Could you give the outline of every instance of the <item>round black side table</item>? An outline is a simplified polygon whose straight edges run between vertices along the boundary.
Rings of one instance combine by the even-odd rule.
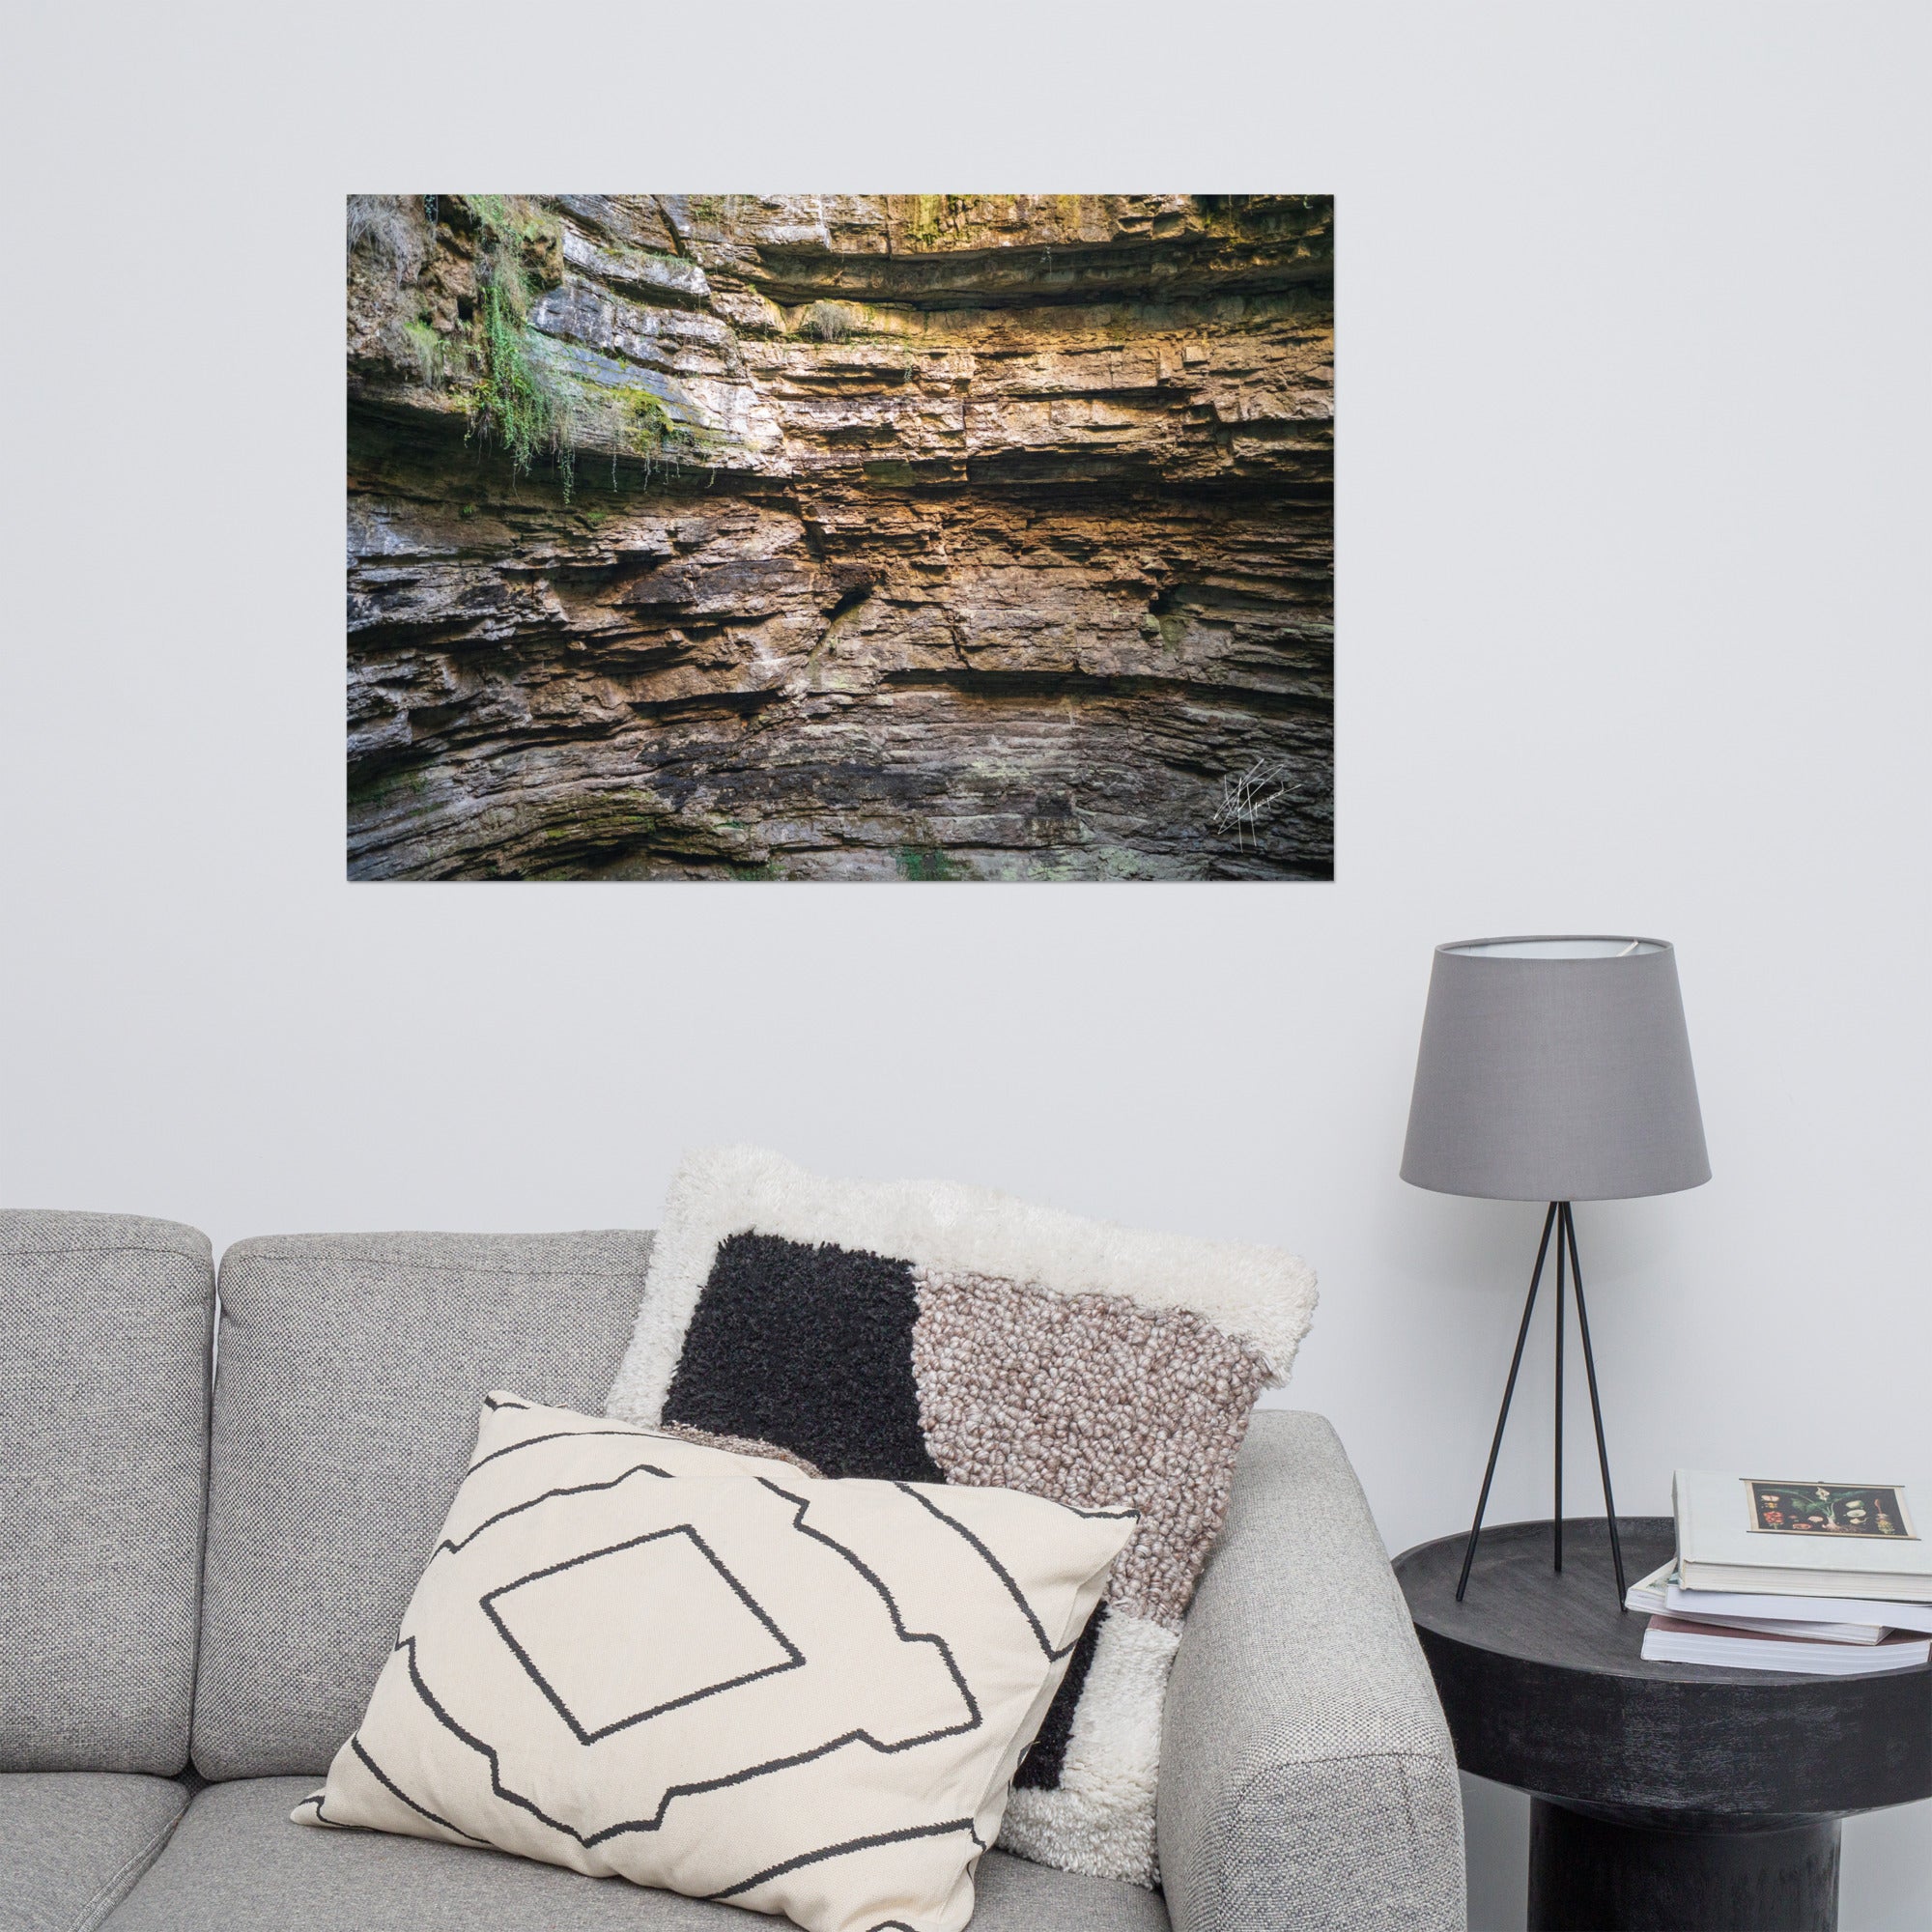
[[[1932,1796],[1932,1667],[1831,1678],[1644,1662],[1638,1654],[1646,1617],[1618,1611],[1605,1520],[1565,1520],[1563,1572],[1553,1573],[1548,1521],[1485,1528],[1463,1604],[1454,1599],[1465,1537],[1452,1536],[1409,1549],[1394,1565],[1441,1698],[1462,1769],[1533,1794],[1527,1923],[1536,1932],[1832,1932],[1835,1928],[1841,1816]],[[1675,1534],[1669,1519],[1617,1519],[1628,1577],[1641,1577],[1672,1554]]]

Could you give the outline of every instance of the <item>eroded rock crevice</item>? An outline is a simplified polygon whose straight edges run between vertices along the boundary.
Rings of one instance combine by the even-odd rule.
[[[1332,871],[1332,309],[1328,201],[1314,197],[534,197],[512,204],[408,196],[353,210],[349,289],[349,864],[361,878],[1324,878]],[[514,252],[523,332],[491,363],[489,276]],[[511,376],[540,385],[521,461],[490,413]]]

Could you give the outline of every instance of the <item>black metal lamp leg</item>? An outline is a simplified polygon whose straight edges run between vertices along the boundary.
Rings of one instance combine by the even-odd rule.
[[[1563,1568],[1563,1460],[1564,1359],[1567,1312],[1565,1272],[1566,1247],[1562,1232],[1568,1216],[1568,1202],[1555,1204],[1558,1218],[1557,1271],[1555,1309],[1554,1396],[1552,1534],[1553,1570],[1560,1574]]]
[[[1500,1446],[1550,1238],[1558,1218],[1557,1203],[1549,1204],[1492,1441],[1456,1591],[1456,1600],[1462,1603],[1466,1588]]]
[[[1564,1242],[1568,1249],[1590,1395],[1620,1613],[1626,1609],[1626,1584],[1606,1445],[1587,1320],[1572,1208],[1565,1202],[1560,1214]]]

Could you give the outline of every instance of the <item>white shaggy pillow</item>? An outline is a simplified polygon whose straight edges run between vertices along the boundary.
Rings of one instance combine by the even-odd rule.
[[[787,1917],[810,1932],[956,1932],[971,1917],[976,1860],[997,1835],[1012,1776],[1135,1521],[1132,1510],[1080,1511],[1005,1490],[813,1479],[783,1463],[495,1394],[486,1401],[475,1454],[361,1723],[294,1819],[480,1845]]]
[[[606,1406],[617,1418],[781,1447],[829,1476],[1008,1487],[1078,1508],[1131,1502],[1141,1520],[1018,1775],[1000,1840],[1003,1848],[1068,1871],[1156,1884],[1156,1787],[1165,1684],[1197,1580],[1220,1531],[1251,1409],[1262,1387],[1284,1380],[1316,1303],[1308,1264],[1279,1250],[1198,1240],[1101,1224],[980,1189],[943,1182],[850,1183],[814,1176],[763,1150],[733,1148],[694,1152],[681,1167],[668,1199],[632,1343]]]

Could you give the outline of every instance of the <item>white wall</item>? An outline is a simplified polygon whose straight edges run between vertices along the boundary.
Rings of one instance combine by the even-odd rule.
[[[765,1142],[838,1173],[966,1177],[1097,1214],[1295,1246],[1321,1267],[1325,1296],[1290,1397],[1337,1420],[1395,1548],[1465,1520],[1513,1333],[1538,1210],[1419,1195],[1395,1179],[1431,945],[1479,932],[1629,928],[1677,941],[1716,1179],[1695,1194],[1578,1213],[1622,1502],[1662,1512],[1673,1463],[1932,1472],[1926,866],[1928,288],[1921,111],[1927,16],[1915,7],[1148,9],[845,10],[823,3],[653,22],[652,10],[331,9],[302,28],[258,10],[126,10],[18,29],[8,65],[4,710],[0,723],[0,1190],[19,1204],[152,1211],[234,1237],[301,1228],[647,1225],[680,1148],[724,1137]],[[345,190],[443,185],[1268,187],[1340,196],[1340,868],[1333,887],[348,887],[342,865],[340,219]],[[1846,1932],[1932,1920],[1932,1806],[1847,1827]],[[1470,1786],[1475,1924],[1521,1924],[1525,1805],[1515,1794]],[[1548,1373],[1537,1357],[1498,1484],[1498,1519],[1542,1508]]]

